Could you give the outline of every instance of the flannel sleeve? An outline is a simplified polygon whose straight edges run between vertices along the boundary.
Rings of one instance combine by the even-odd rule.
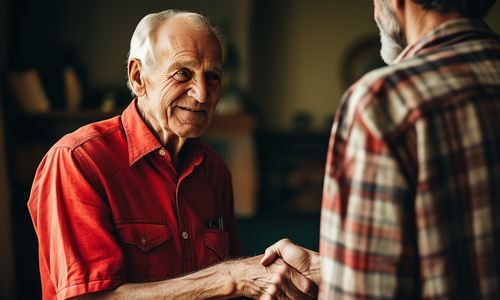
[[[345,104],[339,110],[333,129],[328,153],[324,186],[321,221],[320,252],[322,263],[322,282],[320,288],[320,299],[409,299],[413,291],[417,261],[415,229],[414,193],[393,147],[388,145],[387,141],[371,132],[355,112],[349,117],[350,113]]]

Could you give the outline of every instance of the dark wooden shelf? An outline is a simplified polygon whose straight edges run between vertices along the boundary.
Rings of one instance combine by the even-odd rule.
[[[24,113],[19,113],[19,117],[27,119],[49,120],[54,121],[93,121],[102,120],[113,117],[122,113],[123,111],[122,109],[111,111],[113,112],[103,112],[97,109],[84,109],[73,111],[61,109],[57,109],[59,110],[54,110],[47,113],[41,113],[37,114],[31,113],[30,114]]]

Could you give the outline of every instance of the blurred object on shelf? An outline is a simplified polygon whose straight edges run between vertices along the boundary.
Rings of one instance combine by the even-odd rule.
[[[16,100],[20,110],[26,113],[46,113],[50,111],[50,104],[39,76],[38,70],[33,69],[22,71],[12,71],[7,74],[7,80],[12,94]]]
[[[115,92],[109,91],[105,93],[105,94],[102,102],[100,108],[101,111],[106,113],[111,112],[116,110],[117,104]]]
[[[83,93],[82,92],[82,88],[80,80],[73,66],[69,65],[64,68],[63,74],[64,80],[65,98],[66,108],[71,111],[77,111],[80,105],[81,105]]]
[[[86,98],[85,70],[78,58],[77,50],[71,47],[69,47],[64,49],[62,56],[61,67],[63,83],[64,100],[65,108],[69,111],[78,111],[82,106],[83,102]]]
[[[286,210],[290,212],[312,214],[317,213],[321,210],[322,192],[324,177],[324,162],[321,160],[299,159],[289,172],[284,176],[285,188],[287,189],[290,196],[289,201],[287,204]]]

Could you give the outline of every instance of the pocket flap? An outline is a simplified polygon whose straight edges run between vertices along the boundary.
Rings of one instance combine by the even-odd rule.
[[[167,241],[172,238],[168,225],[164,224],[144,223],[125,223],[123,224],[117,224],[116,226],[119,238],[125,243],[131,244],[136,246],[145,252]]]
[[[202,232],[206,247],[212,249],[220,258],[224,259],[228,257],[229,236],[227,232],[222,230],[205,228]]]

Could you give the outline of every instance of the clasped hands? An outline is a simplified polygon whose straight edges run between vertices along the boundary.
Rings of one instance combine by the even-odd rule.
[[[265,254],[256,258],[260,258],[260,264],[266,267],[269,276],[257,278],[253,278],[254,285],[259,287],[260,291],[255,291],[259,299],[313,299],[317,297],[319,283],[321,278],[320,261],[318,253],[304,248],[295,244],[288,239],[283,239],[266,249]],[[250,278],[254,276],[249,274]]]

